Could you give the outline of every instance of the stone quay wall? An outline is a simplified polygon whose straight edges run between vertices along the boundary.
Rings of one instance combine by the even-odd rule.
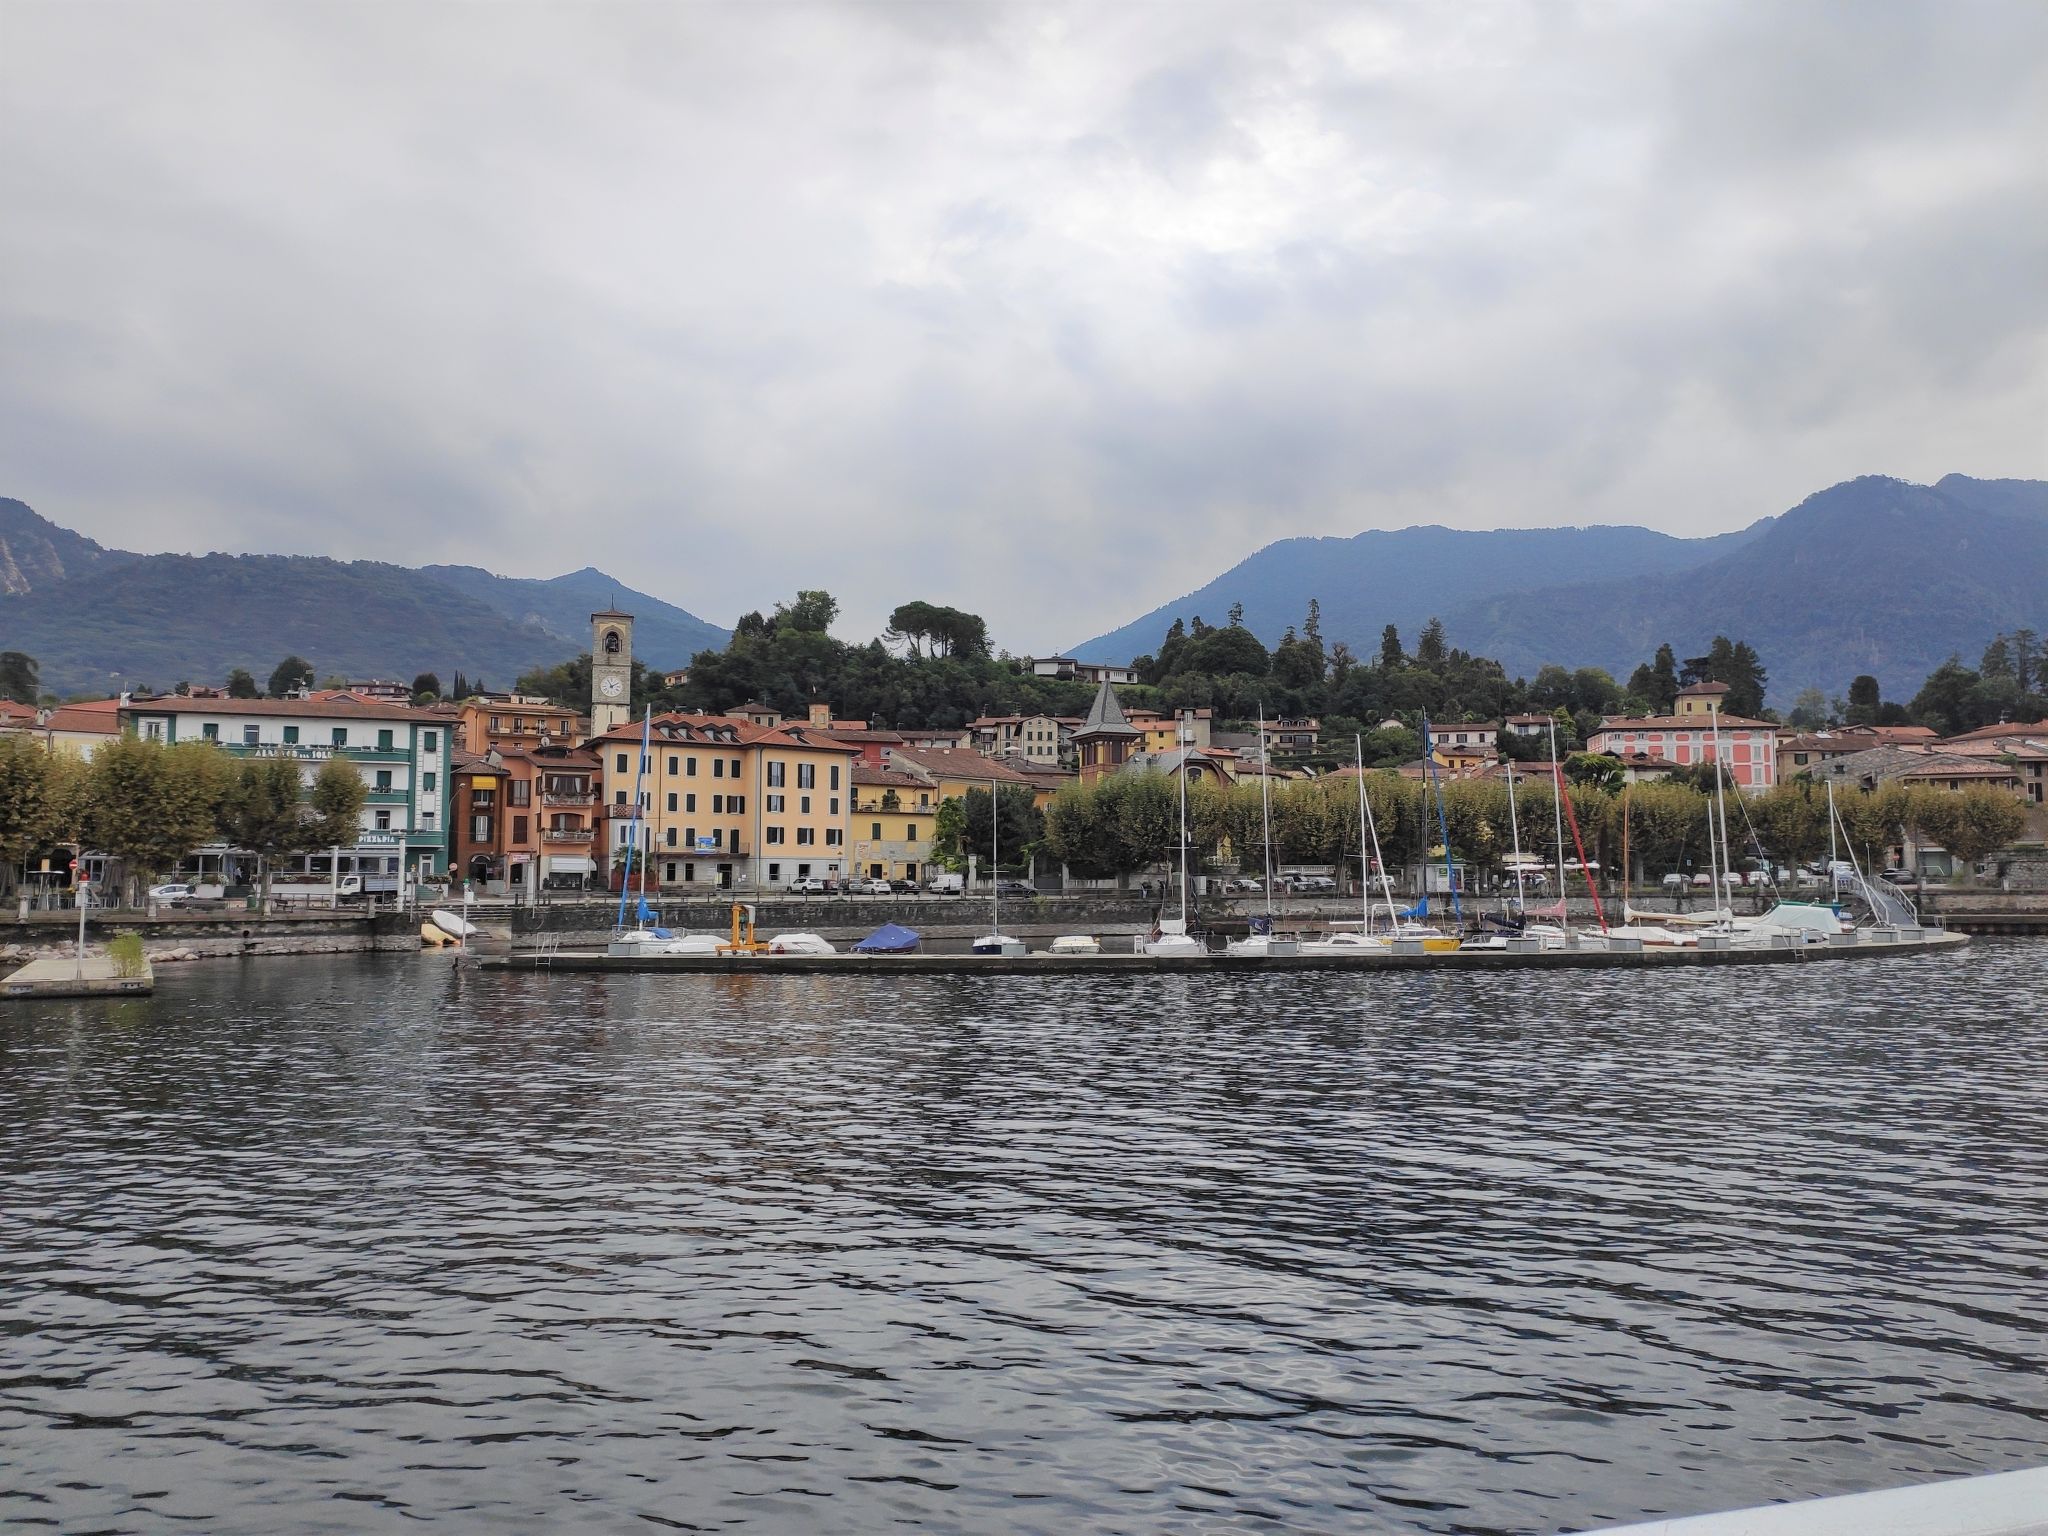
[[[143,939],[145,954],[153,965],[188,960],[264,955],[323,954],[418,948],[418,918],[391,923],[364,915],[339,915],[329,912],[259,915],[170,909],[151,917],[144,913],[89,914],[86,931],[87,954],[103,953],[107,940],[121,933],[135,933]],[[68,953],[78,940],[76,911],[31,912],[25,921],[19,917],[0,922],[0,963],[22,963],[51,953]]]

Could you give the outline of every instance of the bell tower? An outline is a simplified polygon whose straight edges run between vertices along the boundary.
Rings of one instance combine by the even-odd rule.
[[[629,721],[631,712],[632,655],[631,648],[633,616],[614,609],[592,614],[591,716],[593,734],[601,734]]]

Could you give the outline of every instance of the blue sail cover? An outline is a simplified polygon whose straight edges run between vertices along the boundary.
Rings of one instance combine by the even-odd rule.
[[[1426,895],[1414,906],[1396,913],[1400,920],[1423,919],[1429,918],[1429,903]]]
[[[895,924],[885,924],[853,946],[855,953],[901,953],[915,950],[921,940],[917,933]]]

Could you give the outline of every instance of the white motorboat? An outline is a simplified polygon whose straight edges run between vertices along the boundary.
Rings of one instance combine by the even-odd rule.
[[[718,955],[727,945],[721,935],[676,933],[660,928],[639,928],[624,931],[614,936],[606,947],[610,955],[627,957],[705,955]]]
[[[1300,940],[1292,935],[1279,935],[1267,933],[1253,933],[1244,938],[1228,940],[1226,951],[1229,955],[1250,958],[1297,955],[1305,952]]]
[[[996,932],[972,940],[970,948],[974,955],[1021,955],[1027,953],[1027,948],[1021,940]]]
[[[1054,955],[1096,955],[1102,952],[1101,944],[1095,937],[1087,935],[1061,935],[1053,939],[1047,952]]]
[[[1330,934],[1320,938],[1304,940],[1300,943],[1300,953],[1309,956],[1338,956],[1386,953],[1388,948],[1386,940],[1380,935],[1361,932],[1344,931]]]
[[[821,937],[811,933],[800,932],[773,936],[767,942],[767,953],[774,955],[805,956],[824,956],[838,954],[836,947]]]

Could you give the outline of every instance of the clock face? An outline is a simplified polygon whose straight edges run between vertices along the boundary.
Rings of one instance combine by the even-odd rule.
[[[616,699],[623,693],[623,681],[614,675],[603,679],[600,684],[600,691],[607,698]]]

